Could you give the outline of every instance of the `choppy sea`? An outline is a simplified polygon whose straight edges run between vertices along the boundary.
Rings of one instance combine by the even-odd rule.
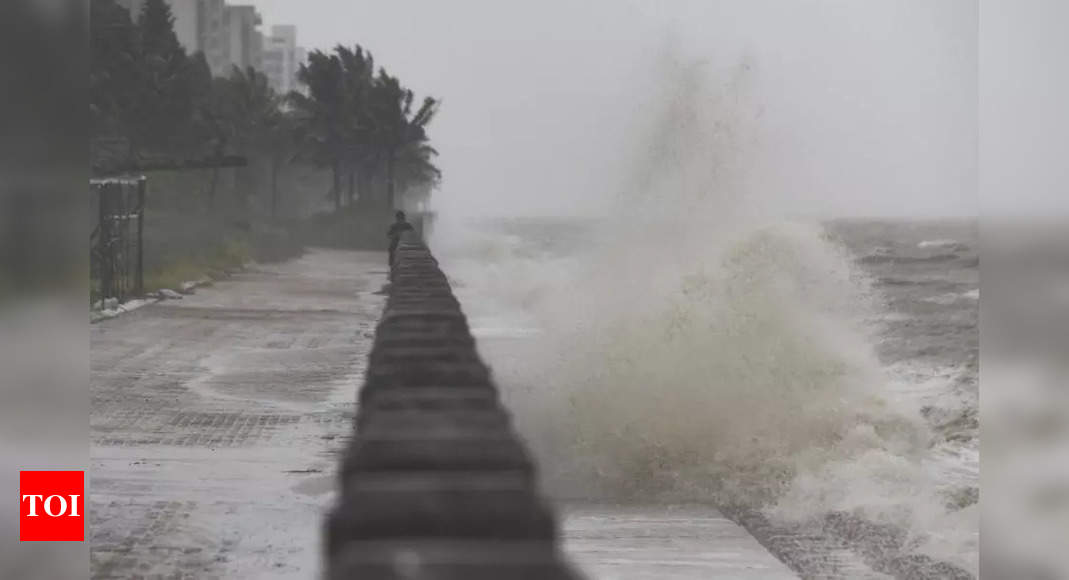
[[[481,351],[501,385],[521,431],[538,458],[545,487],[586,519],[636,523],[617,529],[643,530],[642,521],[691,521],[708,506],[734,518],[804,578],[969,578],[977,574],[979,505],[978,344],[978,231],[974,221],[901,221],[849,220],[752,224],[722,232],[655,223],[622,225],[591,220],[511,219],[440,225],[431,241],[468,314]],[[701,577],[700,568],[679,568],[649,556],[644,566],[587,560],[584,568],[612,578]],[[701,526],[677,530],[701,541]],[[639,547],[634,538],[605,539]]]

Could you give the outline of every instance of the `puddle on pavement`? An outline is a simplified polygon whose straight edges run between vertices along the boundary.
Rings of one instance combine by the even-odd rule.
[[[309,477],[292,487],[295,492],[311,496],[316,496],[326,494],[333,491],[335,480],[334,476],[325,475],[321,476]]]

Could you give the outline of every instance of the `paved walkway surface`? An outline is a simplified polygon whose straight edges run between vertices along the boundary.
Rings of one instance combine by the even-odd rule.
[[[90,523],[91,561],[94,578],[174,577],[193,578],[316,578],[319,572],[321,516],[333,499],[337,455],[352,427],[353,404],[384,297],[375,294],[385,282],[385,254],[316,250],[297,260],[275,265],[262,265],[179,300],[160,303],[92,326]]]
[[[384,254],[314,249],[301,258],[283,264],[258,266],[180,300],[163,302],[92,326],[90,523],[91,563],[94,578],[318,578],[320,573],[322,515],[334,500],[335,469],[352,427],[353,406],[384,299],[378,292],[385,282]],[[655,508],[578,505],[562,510],[566,552],[591,578],[624,579],[722,578],[775,580],[795,577],[743,530],[711,509],[666,510]]]
[[[600,580],[687,580],[709,579],[726,580],[795,580],[798,576],[768,552],[746,531],[714,509],[702,506],[665,507],[657,506],[569,505],[563,510],[564,548],[576,565],[591,577]]]

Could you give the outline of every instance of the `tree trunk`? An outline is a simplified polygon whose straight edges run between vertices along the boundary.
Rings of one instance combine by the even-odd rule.
[[[335,160],[332,165],[333,181],[333,188],[332,192],[336,212],[340,212],[341,208],[341,179],[339,162]]]
[[[216,193],[219,175],[219,167],[213,167],[209,189],[208,199],[209,209],[214,209],[215,203]]]
[[[277,219],[278,192],[278,185],[279,161],[277,160],[272,160],[271,173],[271,218],[273,222]]]
[[[350,168],[348,172],[348,188],[347,193],[348,201],[348,205],[351,206],[354,204],[355,190],[355,169]]]
[[[215,206],[217,188],[219,179],[219,169],[217,162],[212,169],[212,174],[209,189],[209,209],[214,210]],[[225,151],[225,144],[221,144],[216,146],[214,153],[216,160],[221,160]]]
[[[357,176],[356,188],[357,202],[361,207],[368,207],[368,197],[371,193],[371,189],[369,186],[369,171],[366,166],[362,170],[358,171]]]
[[[249,189],[248,185],[249,179],[249,172],[253,170],[248,166],[234,168],[234,194],[237,207],[242,210],[246,209],[248,205]],[[250,158],[249,162],[251,166],[252,161]]]

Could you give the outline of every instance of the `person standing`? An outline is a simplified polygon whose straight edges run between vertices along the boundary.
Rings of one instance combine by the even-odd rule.
[[[395,252],[400,242],[403,232],[414,231],[413,225],[406,221],[406,214],[402,211],[395,212],[395,221],[388,230],[387,235],[390,241],[389,246],[389,263],[392,269]]]

